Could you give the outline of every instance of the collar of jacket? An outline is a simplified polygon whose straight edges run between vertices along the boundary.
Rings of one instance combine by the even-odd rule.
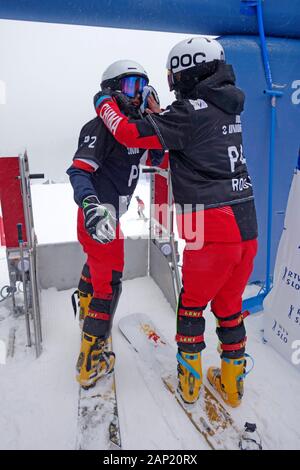
[[[241,90],[235,86],[235,75],[231,65],[220,62],[216,71],[213,75],[198,83],[186,98],[196,99],[200,98],[210,102],[227,113],[230,114],[239,114],[243,111],[244,107],[245,96],[242,90]]]

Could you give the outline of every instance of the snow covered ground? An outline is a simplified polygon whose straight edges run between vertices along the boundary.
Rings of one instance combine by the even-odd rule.
[[[1,307],[1,316],[6,317],[1,322],[1,332],[0,339],[7,340],[9,329],[12,325],[17,325],[15,356],[7,360],[6,365],[0,365],[0,436],[0,449],[73,449],[75,445],[78,389],[73,375],[80,342],[80,335],[77,323],[74,319],[70,303],[71,291],[57,292],[54,288],[42,292],[42,309],[44,340],[44,350],[42,356],[36,360],[33,351],[25,347],[25,331],[23,319],[14,320],[9,314],[9,300],[6,307]],[[116,369],[117,391],[123,449],[206,449],[206,445],[182,411],[164,388],[159,378],[153,380],[152,387],[155,397],[150,392],[137,364],[135,354],[117,328],[118,319],[133,312],[144,312],[151,316],[169,341],[173,341],[175,330],[175,315],[152,279],[141,278],[131,281],[126,281],[113,328],[114,348],[117,356]],[[247,320],[249,342],[248,351],[254,355],[256,362],[254,370],[247,378],[244,402],[239,409],[230,411],[241,428],[245,421],[256,422],[266,449],[300,449],[300,407],[298,398],[300,391],[299,373],[282,359],[274,350],[262,343],[262,314]],[[216,348],[215,324],[211,314],[207,312],[206,342],[208,346],[203,355],[204,368],[219,361]]]
[[[75,367],[80,341],[80,331],[74,318],[70,300],[71,290],[58,292],[54,289],[42,291],[43,354],[36,360],[34,350],[26,347],[24,318],[12,318],[10,299],[0,303],[0,344],[7,344],[10,327],[16,327],[16,340],[14,357],[8,357],[5,364],[0,364],[0,449],[75,449],[78,387],[75,381]],[[152,394],[137,362],[135,354],[117,328],[119,318],[135,312],[143,312],[149,315],[160,328],[165,337],[174,344],[175,326],[175,315],[159,288],[150,277],[124,282],[123,292],[116,314],[113,330],[114,349],[117,357],[116,368],[117,392],[123,449],[207,449],[206,444],[177,404],[166,390],[158,377],[153,376]],[[246,380],[244,401],[240,408],[230,411],[241,429],[246,421],[256,422],[263,439],[264,449],[300,449],[300,386],[299,373],[270,347],[262,342],[262,314],[252,316],[246,320],[248,333],[248,352],[255,357],[255,367]],[[69,185],[45,185],[42,192],[33,186],[33,200],[40,202],[34,206],[35,221],[39,242],[48,243],[75,239],[76,206],[71,202],[74,212],[68,216],[72,222],[68,228],[65,223],[63,240],[55,212],[57,200],[73,201]],[[207,308],[206,349],[203,354],[204,370],[210,365],[218,363],[219,357],[216,349],[215,320]],[[142,232],[147,230],[146,224],[136,220],[136,205],[134,200],[122,226],[129,232]],[[4,248],[0,252],[0,287],[8,282]],[[138,187],[138,193],[147,203],[149,194],[147,185],[143,184]],[[250,286],[245,294],[250,295],[255,288]],[[65,222],[63,214],[60,221]]]

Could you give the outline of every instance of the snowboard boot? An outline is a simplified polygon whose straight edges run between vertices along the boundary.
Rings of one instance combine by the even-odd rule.
[[[221,369],[213,366],[208,369],[207,376],[209,382],[221,396],[225,403],[233,407],[240,406],[243,395],[243,389],[246,364],[245,355],[237,359],[231,359],[223,357],[221,360]]]
[[[78,375],[77,373],[76,379],[83,388],[88,389],[95,385],[98,380],[104,376],[112,372],[115,364],[115,355],[109,348],[109,340],[105,340],[85,333],[82,334],[81,348],[76,367]]]
[[[191,404],[197,401],[202,383],[202,367],[201,352],[185,352],[178,349],[177,359],[178,363],[177,369],[178,373],[178,391],[183,401],[187,403]]]
[[[87,293],[83,292],[78,289],[72,294],[71,299],[74,313],[75,319],[79,310],[79,326],[82,331],[84,320],[88,313],[88,308],[92,298],[92,294]]]
[[[88,266],[86,263],[83,267],[79,283],[78,288],[72,295],[72,302],[75,318],[79,308],[79,324],[81,331],[83,327],[84,320],[88,313],[88,308],[92,298],[93,294],[93,287],[91,281],[90,271]],[[77,302],[76,298],[77,296]]]
[[[86,317],[88,312],[88,308],[92,298],[92,294],[81,292],[79,289],[78,293],[79,301],[79,325],[81,330],[82,330],[85,317]]]

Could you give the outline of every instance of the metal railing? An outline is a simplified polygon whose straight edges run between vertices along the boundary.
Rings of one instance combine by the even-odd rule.
[[[181,278],[178,267],[178,257],[177,244],[175,240],[174,227],[174,210],[172,185],[170,172],[168,169],[164,169],[157,167],[142,167],[142,172],[145,174],[150,174],[150,214],[149,229],[148,252],[148,273],[150,273],[151,267],[151,258],[150,254],[151,248],[151,243],[155,243],[160,249],[163,256],[167,259],[171,273],[175,298],[178,299],[182,287]],[[163,223],[157,220],[155,194],[156,190],[155,185],[155,175],[159,175],[165,178],[167,186],[167,199],[166,203],[167,207],[167,215]]]
[[[18,223],[16,229],[18,233],[18,240],[19,246],[15,248],[11,248],[7,249],[7,259],[10,282],[10,291],[12,299],[13,311],[15,317],[25,314],[25,319],[27,342],[27,347],[35,346],[36,357],[39,357],[42,351],[42,333],[39,291],[37,282],[36,265],[36,249],[37,241],[34,229],[31,192],[30,187],[30,180],[35,179],[44,178],[44,174],[30,174],[27,152],[19,156],[19,175],[23,205],[25,228],[22,223]],[[23,302],[20,303],[19,296],[16,295],[20,290],[20,282],[22,286]],[[31,325],[33,325],[33,329],[34,339],[32,338]],[[26,232],[26,237],[23,236]]]

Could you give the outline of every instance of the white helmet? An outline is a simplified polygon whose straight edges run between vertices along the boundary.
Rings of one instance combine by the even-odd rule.
[[[147,73],[143,67],[138,63],[132,60],[118,60],[110,65],[103,73],[101,81],[101,88],[109,87],[115,90],[119,88],[120,83],[120,79],[129,76],[136,76],[143,77],[148,83],[149,79]]]
[[[203,37],[196,37],[192,38],[189,38],[182,41],[175,45],[171,50],[168,56],[167,63],[167,67],[169,75],[169,82],[170,90],[176,89],[176,82],[179,82],[184,77],[183,73],[177,76],[177,81],[175,74],[192,69],[193,68],[205,64],[209,64],[215,61],[225,61],[225,56],[223,48],[219,42],[214,39]]]

